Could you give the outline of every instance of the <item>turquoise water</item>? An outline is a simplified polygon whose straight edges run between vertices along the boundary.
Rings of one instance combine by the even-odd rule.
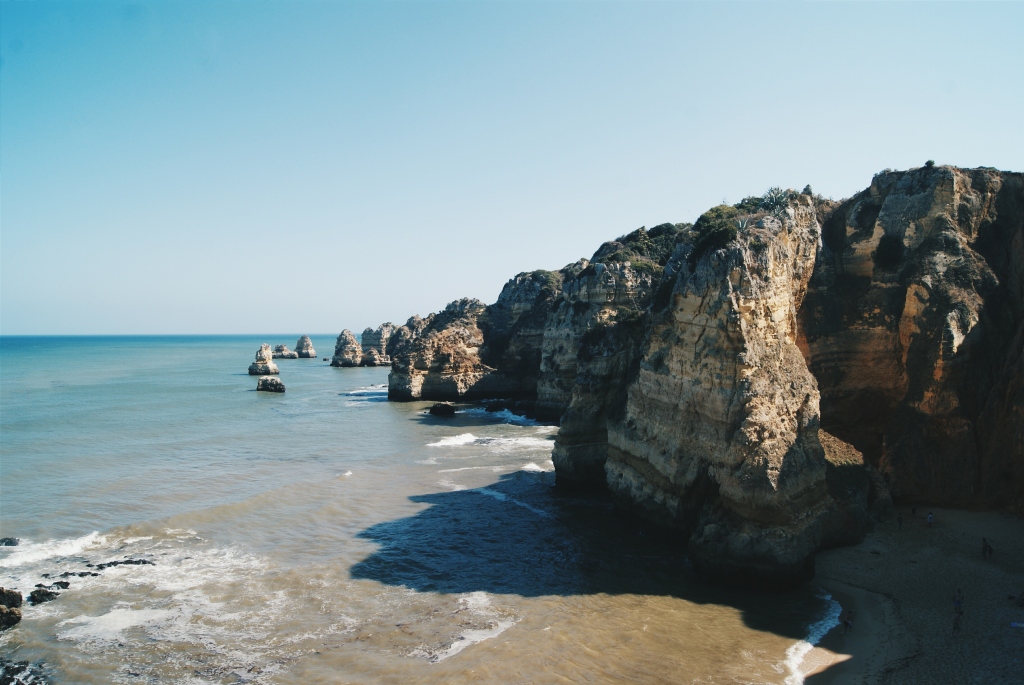
[[[247,369],[260,343],[295,345],[296,336],[0,338],[0,535],[21,538],[20,546],[0,548],[0,585],[27,592],[62,576],[71,585],[52,602],[26,607],[21,625],[0,635],[0,656],[33,663],[34,671],[56,683],[562,682],[566,681],[773,683],[800,682],[801,638],[816,631],[835,608],[808,590],[776,597],[706,587],[691,577],[679,542],[659,538],[616,515],[604,499],[569,496],[555,490],[550,454],[555,428],[468,405],[449,421],[428,416],[425,403],[386,402],[387,369],[334,369],[321,359],[333,352],[333,336],[311,336],[319,359],[277,360],[286,394],[257,393]]]

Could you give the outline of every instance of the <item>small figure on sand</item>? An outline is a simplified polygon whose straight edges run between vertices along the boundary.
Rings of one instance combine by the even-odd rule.
[[[840,617],[841,622],[843,626],[843,632],[848,633],[852,631],[853,625],[853,612],[850,610],[846,610]]]
[[[903,521],[902,513],[898,513],[897,518],[897,525],[898,531],[902,529]]]
[[[927,516],[927,522],[929,527],[932,527],[933,521],[934,520],[932,511],[931,513],[930,511]]]
[[[988,544],[987,538],[983,538],[982,543],[982,555],[983,559],[989,559],[995,551],[989,543]]]

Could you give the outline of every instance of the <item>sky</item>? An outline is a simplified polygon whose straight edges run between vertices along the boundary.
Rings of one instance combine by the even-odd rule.
[[[1024,3],[399,2],[61,2],[1,0],[0,5],[0,335],[68,334],[335,333],[429,313],[462,296],[493,302],[507,280],[521,271],[559,268],[638,226],[692,221],[710,206],[763,192],[768,186],[805,187],[838,199],[867,187],[876,171],[920,166],[925,162],[1024,170]]]

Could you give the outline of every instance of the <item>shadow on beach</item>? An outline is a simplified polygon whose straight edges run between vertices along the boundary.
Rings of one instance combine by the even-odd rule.
[[[517,471],[486,487],[414,496],[410,500],[431,506],[414,516],[371,526],[357,535],[380,546],[376,552],[350,568],[350,576],[419,591],[456,594],[480,591],[534,597],[547,595],[622,594],[673,596],[694,603],[728,605],[740,610],[748,627],[799,639],[805,637],[807,624],[823,606],[810,587],[783,594],[769,594],[738,588],[708,586],[691,572],[683,542],[617,515],[609,498],[570,495],[554,489],[554,473]]]

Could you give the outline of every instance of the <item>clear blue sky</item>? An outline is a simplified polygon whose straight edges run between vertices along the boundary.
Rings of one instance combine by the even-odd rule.
[[[860,191],[880,169],[920,166],[923,161],[1024,171],[1024,4],[744,3],[26,2],[0,2],[0,331],[4,334],[335,332],[428,313],[463,295],[493,301],[505,281],[519,271],[560,267],[637,226],[693,220],[707,207],[779,185],[814,190],[838,198]]]

